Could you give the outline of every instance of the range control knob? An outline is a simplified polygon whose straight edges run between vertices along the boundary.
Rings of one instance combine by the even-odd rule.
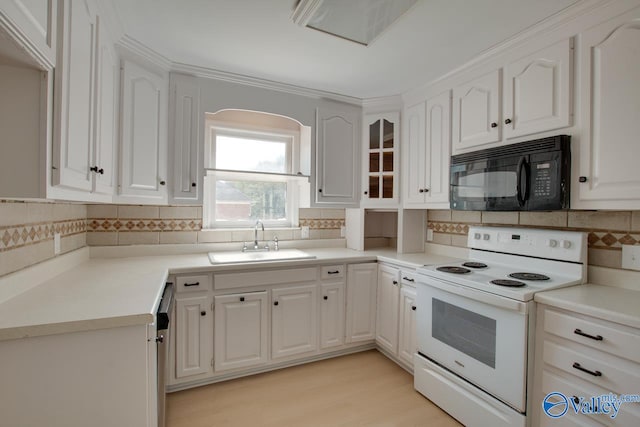
[[[487,241],[490,240],[490,235],[488,234],[483,234],[483,240]]]
[[[474,233],[474,239],[476,240],[480,240],[481,238],[481,234],[479,233]]]
[[[571,248],[572,244],[571,245],[571,241],[567,240],[562,240],[561,243],[562,248],[567,249]]]
[[[557,240],[553,239],[549,239],[547,242],[548,246],[553,248],[557,246],[558,244]]]

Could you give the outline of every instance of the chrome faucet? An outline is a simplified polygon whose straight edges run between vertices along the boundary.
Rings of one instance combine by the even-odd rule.
[[[259,249],[258,236],[258,226],[261,226],[263,234],[263,238],[264,236],[264,225],[261,220],[258,219],[256,222],[254,229],[254,249],[257,250]]]

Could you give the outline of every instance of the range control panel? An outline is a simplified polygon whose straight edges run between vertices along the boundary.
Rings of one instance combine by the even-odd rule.
[[[587,238],[586,233],[538,229],[491,227],[470,227],[468,237],[468,248],[481,249],[505,253],[576,262],[586,263],[586,248]]]

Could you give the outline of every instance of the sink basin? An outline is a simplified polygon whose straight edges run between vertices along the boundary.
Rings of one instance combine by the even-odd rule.
[[[283,249],[276,251],[264,251],[232,252],[212,252],[208,254],[211,264],[230,264],[237,263],[262,262],[301,259],[313,259],[317,257],[296,249]]]

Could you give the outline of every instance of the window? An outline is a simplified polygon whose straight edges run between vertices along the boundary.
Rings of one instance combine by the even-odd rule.
[[[298,185],[299,179],[292,173],[298,169],[299,132],[246,125],[232,124],[208,119],[207,124],[206,152],[207,172],[205,177],[204,218],[204,228],[241,228],[252,227],[259,218],[266,226],[277,227],[297,227],[297,221],[299,192]]]

